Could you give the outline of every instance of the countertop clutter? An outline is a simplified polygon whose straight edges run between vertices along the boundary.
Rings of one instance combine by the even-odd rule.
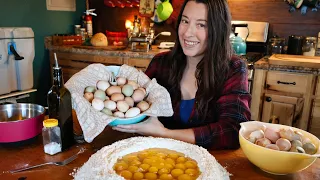
[[[126,48],[123,47],[125,46],[112,46],[114,45],[106,46],[102,46],[98,47],[92,46],[87,46],[73,45],[75,46],[69,45],[52,45],[52,37],[46,37],[45,40],[45,45],[48,50],[58,52],[72,53],[85,54],[91,55],[112,56],[126,57],[137,58],[152,58],[157,54],[159,53],[168,51],[170,49],[158,49],[156,45],[152,46],[152,50],[148,52],[137,52],[131,51],[130,47]]]
[[[65,151],[54,156],[46,155],[43,151],[43,147],[41,139],[43,137],[39,136],[31,144],[19,147],[11,148],[0,148],[0,159],[7,159],[0,162],[0,179],[10,180],[13,179],[22,179],[26,180],[30,179],[35,180],[39,179],[44,180],[63,179],[73,179],[72,174],[75,170],[83,165],[90,157],[93,154],[104,146],[118,140],[132,136],[132,134],[129,135],[114,131],[109,128],[107,128],[104,132],[97,137],[92,143],[88,144],[75,145]],[[261,170],[250,162],[243,153],[241,149],[236,150],[209,151],[226,170],[231,174],[230,179],[244,180],[251,179],[267,180],[276,179],[299,179],[303,180],[320,179],[320,161],[318,158],[316,162],[306,169],[300,172],[294,174],[277,176],[269,174]],[[78,158],[73,161],[69,164],[65,166],[61,166],[49,165],[40,167],[26,171],[12,174],[7,171],[51,161],[61,161],[77,153],[82,148],[86,148],[83,153],[79,154]]]

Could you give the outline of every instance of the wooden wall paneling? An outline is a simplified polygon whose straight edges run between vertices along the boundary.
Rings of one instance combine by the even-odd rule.
[[[270,28],[269,37],[274,35],[278,35],[287,39],[291,35],[316,36],[320,30],[320,12],[312,12],[310,7],[306,15],[302,15],[299,9],[291,13],[288,11],[289,7],[287,3],[282,0],[255,0],[251,1],[247,0],[229,0],[228,2],[231,12],[233,20],[256,21],[264,21],[270,23]]]
[[[276,34],[287,39],[291,35],[316,36],[320,30],[320,11],[316,12],[312,12],[310,7],[306,15],[302,15],[299,8],[294,12],[290,13],[288,4],[282,0],[228,0],[228,2],[232,16],[232,20],[253,21],[264,21],[270,23],[270,30],[269,37],[270,37]],[[125,31],[125,28],[124,24],[126,19],[133,21],[134,15],[138,13],[138,7],[130,8],[127,7],[123,8],[116,7],[112,8],[104,5],[103,0],[93,0],[88,3],[90,3],[90,8],[96,9],[97,17],[93,17],[93,27],[94,33],[101,32],[105,32],[105,30],[112,31]],[[155,24],[156,33],[163,31],[169,31],[173,34],[169,37],[165,36],[159,36],[156,41],[156,43],[163,41],[175,41],[176,36],[174,23],[170,24],[165,23]],[[181,11],[178,9],[174,9],[174,11]],[[179,0],[171,0],[171,2],[177,1]]]
[[[291,35],[295,35],[308,36],[312,36],[317,37],[318,33],[319,31],[320,33],[320,24],[312,24],[302,25],[286,23],[281,24],[275,23],[270,26],[270,32],[274,35],[278,35],[278,36],[286,38],[287,41],[290,34]],[[318,13],[320,14],[320,10]],[[320,22],[320,19],[319,20]]]

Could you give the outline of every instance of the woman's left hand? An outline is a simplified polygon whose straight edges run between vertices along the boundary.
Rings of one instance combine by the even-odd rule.
[[[168,129],[164,127],[162,123],[159,121],[157,117],[151,117],[146,120],[140,123],[128,125],[119,125],[112,128],[112,129],[123,132],[132,133],[136,133],[147,136],[162,137]]]

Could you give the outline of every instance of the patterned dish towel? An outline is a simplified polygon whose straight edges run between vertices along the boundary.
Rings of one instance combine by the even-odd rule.
[[[112,72],[107,69],[105,65],[101,64],[91,64],[79,72],[73,75],[65,84],[66,88],[70,91],[72,98],[72,107],[76,112],[79,123],[83,131],[84,137],[87,142],[92,142],[94,138],[100,134],[104,130],[107,125],[118,117],[109,116],[94,109],[88,101],[83,97],[85,88],[88,86],[96,86],[97,80],[104,80],[108,81],[112,76]],[[124,77],[130,80],[135,80],[140,86],[146,88],[147,96],[146,100],[151,104],[150,108],[142,113],[148,116],[152,116],[157,117],[157,116],[168,117],[173,115],[173,110],[172,108],[170,95],[166,89],[162,86],[157,83],[156,79],[151,80],[147,75],[133,67],[124,64],[120,68],[120,70],[117,77]]]

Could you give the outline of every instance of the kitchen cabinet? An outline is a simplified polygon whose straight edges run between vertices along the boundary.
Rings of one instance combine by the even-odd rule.
[[[316,75],[312,74],[285,72],[272,70],[256,69],[255,71],[252,95],[251,111],[252,119],[265,122],[269,122],[272,117],[277,117],[277,123],[297,127],[307,131],[310,123],[310,115],[314,106],[313,103]],[[320,119],[320,113],[319,115],[319,121]]]
[[[274,117],[278,119],[277,123],[290,126],[293,126],[300,116],[301,116],[303,104],[303,98],[289,96],[273,94],[271,93],[266,93],[264,99],[263,106],[262,117],[261,121],[266,122],[271,122],[269,121]]]

